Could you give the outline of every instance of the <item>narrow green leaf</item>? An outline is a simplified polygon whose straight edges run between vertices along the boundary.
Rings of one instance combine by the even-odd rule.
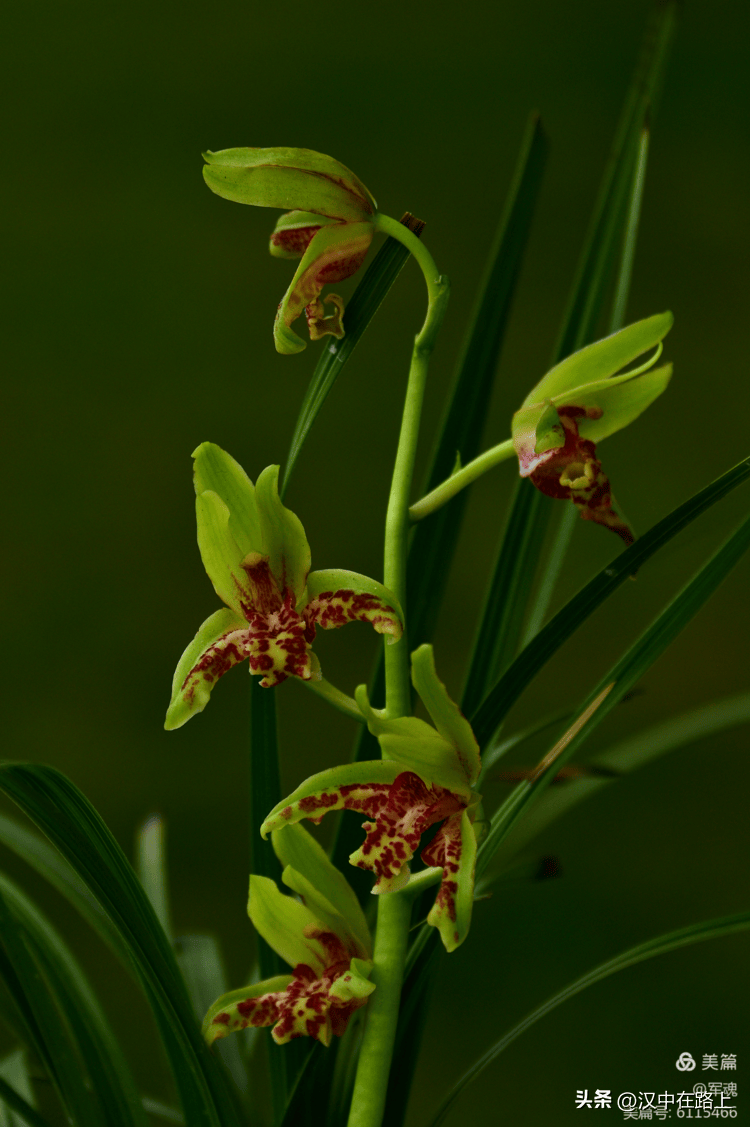
[[[464,465],[479,454],[487,411],[517,284],[550,146],[537,114],[529,120],[508,194],[502,210],[452,392],[442,424],[424,493],[431,491],[451,474],[458,450]],[[435,514],[415,528],[410,547],[407,578],[407,606],[410,647],[414,648],[431,637],[468,497],[465,490]]]
[[[196,1019],[200,1025],[211,1004],[229,988],[218,942],[214,936],[189,935],[179,937],[174,944],[176,961],[186,985]],[[246,1094],[248,1087],[247,1071],[243,1061],[238,1038],[230,1037],[216,1042],[211,1050],[222,1059],[239,1093]]]
[[[164,840],[165,832],[163,820],[158,814],[154,814],[144,822],[137,834],[137,864],[136,869],[141,883],[152,906],[166,937],[172,943],[172,931],[170,919],[167,872]]]
[[[302,447],[323,404],[345,364],[409,257],[409,252],[398,240],[388,237],[367,270],[346,308],[345,319],[346,335],[340,340],[330,339],[320,356],[301,406],[293,435],[281,485],[280,494],[283,499]],[[425,225],[407,213],[400,221],[419,236]]]
[[[599,314],[616,272],[616,256],[622,238],[627,248],[635,237],[638,211],[627,207],[638,178],[638,147],[643,126],[665,67],[667,48],[673,32],[676,0],[655,3],[643,38],[641,52],[622,111],[580,259],[560,337],[554,353],[554,365],[596,338]],[[493,573],[474,651],[466,707],[471,713],[487,687],[537,631],[545,615],[570,542],[576,515],[569,505],[559,513],[554,503],[543,499],[529,481],[519,483]],[[559,521],[549,556],[545,562],[536,595],[532,598],[538,572],[541,544],[553,519]],[[623,305],[627,295],[627,280],[621,263],[616,288],[618,304]],[[472,687],[473,678],[481,685],[478,691]]]
[[[750,693],[744,693],[688,712],[642,731],[597,755],[584,766],[590,773],[569,783],[548,790],[534,808],[529,811],[512,835],[508,857],[514,856],[553,822],[580,803],[616,782],[619,777],[648,765],[653,759],[720,732],[750,722]],[[496,874],[484,878],[483,887],[506,871],[503,864]]]
[[[281,869],[270,839],[262,840],[259,830],[270,810],[276,807],[282,798],[279,762],[276,695],[274,691],[262,688],[257,678],[251,678],[250,703],[250,801],[249,822],[250,846],[250,872],[257,876],[264,876],[276,882],[280,881]],[[294,1075],[308,1050],[308,1046],[293,1043],[279,1047],[268,1036],[264,1040],[268,1061],[275,1123],[279,1123],[283,1117]],[[288,967],[259,933],[256,938],[260,979],[271,978],[288,972]]]
[[[49,1127],[48,1123],[29,1103],[0,1073],[0,1127],[18,1127],[21,1123],[30,1127]]]
[[[450,473],[459,449],[465,462],[478,454],[487,408],[523,256],[527,242],[548,152],[548,143],[537,114],[532,116],[526,129],[514,174],[498,225],[451,398],[439,434],[425,492],[435,487]],[[407,570],[408,629],[411,648],[430,638],[453,553],[467,498],[462,492],[435,515],[412,530]],[[359,845],[352,824],[341,818],[331,858],[337,867],[346,866],[349,854]],[[359,761],[378,758],[379,748],[376,740],[364,726],[358,734],[354,758]],[[370,689],[370,700],[378,707],[384,696],[383,656],[381,651]],[[349,878],[362,901],[369,897],[370,880],[357,869]]]
[[[581,720],[597,700],[599,705],[580,729],[576,730],[555,762],[550,764],[541,774],[519,784],[492,818],[489,832],[480,849],[477,864],[477,877],[481,876],[499,845],[516,822],[549,784],[558,770],[619,701],[630,690],[698,612],[750,546],[750,518],[747,518],[722,547],[698,572],[592,691],[579,711],[577,719]]]
[[[545,531],[544,497],[529,481],[519,479],[516,483],[508,519],[500,544],[484,604],[461,701],[462,709],[469,715],[473,714],[498,676],[506,669],[516,652],[536,574],[535,565],[539,558]]]
[[[167,1121],[179,1124],[184,1124],[184,1119],[181,1113],[177,1109],[173,1108],[159,1100],[151,1098],[144,1097],[142,1102],[144,1108],[150,1115],[154,1115]]]
[[[135,1082],[115,1036],[95,996],[78,963],[51,923],[21,891],[6,878],[0,874],[0,892],[4,896],[47,983],[49,991],[65,1020],[90,1076],[92,1087],[98,1098],[106,1127],[148,1127]]]
[[[25,861],[59,891],[87,921],[116,955],[128,970],[132,972],[132,965],[125,945],[120,934],[68,862],[40,836],[0,813],[0,841]]]
[[[52,768],[30,764],[6,764],[0,767],[0,788],[19,805],[60,850],[118,929],[152,1008],[168,1056],[188,1127],[240,1127],[235,1107],[214,1060],[202,1040],[193,1017],[191,1006],[168,942],[135,873],[101,818],[71,781]]]
[[[36,1112],[34,1106],[34,1094],[27,1064],[27,1055],[25,1050],[21,1048],[12,1052],[0,1062],[0,1127],[22,1127],[26,1124],[36,1125],[46,1123]],[[9,1091],[17,1111],[3,1099],[3,1091]],[[20,1114],[25,1110],[26,1114]]]
[[[520,695],[540,669],[583,622],[631,575],[636,573],[645,562],[695,519],[750,476],[750,458],[728,471],[669,514],[601,571],[558,612],[520,654],[499,680],[470,719],[480,747],[488,742]]]
[[[691,925],[652,939],[627,950],[584,975],[536,1009],[498,1041],[460,1078],[443,1101],[428,1127],[436,1127],[443,1122],[449,1109],[463,1090],[477,1079],[486,1068],[518,1037],[539,1020],[558,1006],[588,987],[618,972],[643,961],[676,949],[750,928],[750,911]]]
[[[4,981],[11,991],[18,1006],[26,1015],[30,1036],[29,1047],[37,1052],[57,1093],[69,1121],[80,1127],[106,1127],[98,1101],[92,1098],[85,1081],[83,1063],[73,1048],[66,1028],[5,898],[0,890],[0,939],[3,948],[2,971]]]

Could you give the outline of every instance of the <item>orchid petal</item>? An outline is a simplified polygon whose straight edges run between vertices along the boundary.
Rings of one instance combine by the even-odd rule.
[[[607,337],[595,342],[572,354],[550,370],[527,396],[522,405],[522,409],[532,404],[543,402],[547,398],[557,398],[594,381],[612,376],[639,356],[655,347],[671,329],[674,318],[669,311],[636,322]],[[573,402],[564,397],[564,403]]]
[[[471,786],[478,778],[481,768],[480,750],[469,722],[449,696],[445,686],[436,673],[432,646],[424,644],[411,654],[412,680],[440,735],[453,746],[463,768],[465,780]]]
[[[351,809],[370,814],[386,801],[388,789],[403,769],[396,762],[376,761],[361,761],[331,768],[308,778],[290,795],[276,806],[269,814],[261,827],[261,834],[265,839],[272,831],[308,818],[318,823],[327,812],[340,809]]]
[[[306,621],[324,629],[333,629],[352,621],[368,621],[378,633],[389,635],[388,643],[397,642],[403,633],[403,613],[395,596],[382,584],[363,575],[345,570],[331,569],[311,572],[307,581],[307,603],[304,609]]]
[[[279,466],[268,466],[257,479],[255,494],[259,515],[263,546],[263,555],[267,557],[270,569],[279,591],[283,594],[287,589],[293,593],[296,606],[303,596],[310,566],[310,549],[301,520],[281,503],[278,491]]]
[[[223,673],[246,657],[245,642],[247,624],[243,618],[228,608],[222,608],[205,620],[198,632],[181,657],[173,678],[172,695],[165,722],[165,729],[172,730],[178,728],[194,715],[202,711],[208,702],[213,685]]]
[[[310,242],[321,226],[327,226],[341,222],[341,220],[301,210],[294,210],[281,215],[270,238],[270,252],[272,256],[287,259],[301,258]]]
[[[349,927],[346,920],[328,899],[304,876],[289,864],[282,872],[282,882],[302,899],[304,906],[310,910],[322,927],[322,934],[334,935],[345,949],[349,956],[366,958],[369,952],[360,942]]]
[[[437,927],[447,952],[455,950],[463,941],[468,933],[471,919],[474,891],[474,877],[477,847],[476,836],[471,816],[474,807],[469,807],[446,821],[428,847],[422,851],[421,858],[426,865],[443,867],[443,879],[434,904],[427,918],[428,924]]]
[[[230,526],[230,510],[218,494],[212,491],[205,491],[196,497],[197,534],[200,552],[204,567],[218,595],[231,609],[247,618],[252,608],[252,591],[241,565],[243,554],[232,534]]]
[[[310,967],[318,977],[329,963],[326,945],[317,937],[321,932],[321,922],[310,909],[292,897],[282,893],[272,879],[253,874],[250,878],[248,909],[248,914],[256,930],[282,959],[292,966],[304,964]]]
[[[272,833],[272,842],[275,853],[285,868],[289,867],[306,878],[333,907],[343,919],[349,932],[355,937],[358,946],[367,954],[372,950],[372,941],[366,919],[356,895],[343,874],[334,866],[321,846],[301,824],[290,824]],[[315,912],[314,904],[308,902],[308,906]],[[294,889],[302,896],[299,888]]]
[[[199,495],[207,491],[212,491],[220,497],[229,510],[229,530],[239,550],[239,560],[252,551],[260,551],[262,544],[261,528],[253,483],[236,460],[214,443],[204,442],[193,452],[195,493]]]
[[[355,699],[366,720],[370,731],[378,739],[385,761],[395,761],[401,765],[401,769],[416,773],[427,783],[436,784],[469,798],[470,790],[465,768],[454,746],[426,722],[416,717],[386,718],[378,711],[371,708],[367,695],[366,687],[362,685],[355,690]]]
[[[376,207],[375,200],[361,181],[344,165],[330,157],[307,149],[278,147],[274,148],[236,148],[202,154],[208,165],[202,170],[208,186],[220,196],[238,202],[287,210],[302,208],[308,211],[347,220],[356,220],[372,215]]]
[[[291,328],[292,322],[300,316],[306,306],[316,301],[324,285],[346,279],[356,272],[362,263],[372,240],[374,228],[371,222],[352,222],[321,227],[309,243],[290,285],[279,306],[274,325],[274,336],[277,350],[288,355],[304,350],[305,343]]]
[[[409,863],[418,848],[422,835],[435,823],[443,822],[466,805],[465,800],[446,788],[427,785],[416,773],[404,771],[396,779],[391,787],[366,812],[372,814],[374,820],[364,823],[366,837],[362,847],[350,855],[350,863],[373,872],[378,879],[371,892],[376,894],[399,891],[409,880]]]
[[[283,975],[264,980],[254,984],[225,993],[212,1004],[203,1021],[202,1029],[203,1037],[209,1045],[233,1032],[249,1027],[260,1027],[269,1025],[278,1019],[277,996],[293,982],[293,975]]]

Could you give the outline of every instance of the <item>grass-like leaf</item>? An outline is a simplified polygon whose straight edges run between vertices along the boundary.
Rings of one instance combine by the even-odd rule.
[[[345,364],[409,257],[409,252],[398,240],[388,237],[364,275],[347,306],[345,316],[346,334],[340,341],[333,338],[326,344],[316,366],[301,405],[282,478],[280,493],[283,498],[303,445],[321,408]],[[425,225],[408,213],[400,221],[419,237]]]
[[[648,728],[600,753],[584,765],[584,774],[574,780],[550,789],[514,830],[506,863],[553,822],[583,801],[601,792],[603,788],[613,785],[619,777],[646,766],[657,757],[682,748],[693,742],[746,723],[750,723],[750,693],[745,693],[709,704]],[[506,871],[504,863],[493,876],[485,876],[482,889]]]
[[[214,936],[198,935],[180,936],[174,943],[175,954],[178,966],[186,985],[196,1019],[200,1023],[214,1001],[228,991],[229,987],[218,941]],[[240,1050],[240,1038],[230,1037],[217,1041],[211,1049],[224,1063],[238,1092],[244,1095],[248,1088],[247,1072]]]
[[[236,1109],[216,1064],[202,1040],[169,943],[134,872],[114,838],[89,802],[65,776],[50,767],[27,764],[6,764],[0,767],[0,788],[16,802],[58,848],[117,928],[152,1008],[171,1067],[188,1127],[240,1127]]]
[[[572,725],[570,737],[554,761],[544,761],[544,770],[519,784],[492,818],[489,832],[479,851],[477,861],[477,877],[481,876],[500,843],[529,806],[551,782],[556,772],[574,753],[583,741],[637,682],[698,612],[750,546],[750,518],[747,518],[721,548],[698,572],[619,661],[604,676],[585,701]]]
[[[640,57],[628,91],[590,223],[553,360],[553,365],[596,338],[599,315],[609,289],[615,284],[615,306],[623,309],[627,298],[643,177],[640,143],[646,119],[663,74],[668,46],[672,37],[676,7],[674,0],[660,1],[654,8],[644,36]],[[569,506],[558,513],[554,503],[542,497],[528,479],[518,483],[489,584],[462,703],[467,713],[472,713],[488,687],[541,625],[563,563],[576,520]],[[554,517],[559,521],[538,585],[540,546]],[[621,243],[624,248],[618,270],[617,258]]]
[[[137,874],[162,928],[171,944],[173,935],[170,918],[168,884],[165,850],[165,832],[163,820],[159,815],[151,815],[141,827],[136,837],[137,855]]]
[[[132,965],[125,945],[120,934],[68,862],[40,836],[4,815],[0,815],[0,841],[25,861],[61,893],[94,929],[128,970],[132,972]]]
[[[437,443],[425,490],[429,491],[450,473],[458,450],[466,461],[478,454],[484,422],[516,284],[527,242],[548,152],[548,143],[536,114],[528,124],[508,194],[495,235],[486,273],[479,291],[475,311]],[[455,547],[467,497],[462,492],[428,521],[421,522],[412,532],[407,565],[407,602],[409,641],[413,648],[430,638]],[[353,827],[342,818],[331,858],[337,867],[345,867],[350,853],[357,847]],[[381,752],[375,739],[364,726],[356,737],[355,760],[378,758]],[[370,700],[378,703],[384,696],[383,656],[381,652],[370,690]],[[369,896],[370,880],[356,870],[351,881],[363,900]]]
[[[27,945],[22,932],[4,896],[0,890],[0,939],[2,946],[0,957],[0,974],[19,1011],[24,1017],[26,1045],[38,1055],[54,1087],[69,1121],[80,1127],[106,1127],[100,1106],[87,1090],[82,1061],[75,1051],[67,1030]]]
[[[584,975],[536,1009],[498,1041],[460,1078],[443,1101],[428,1127],[436,1127],[443,1122],[448,1111],[459,1095],[519,1036],[552,1010],[580,992],[615,973],[648,959],[676,949],[750,928],[750,912],[744,912],[691,925],[652,939],[627,950]]]
[[[526,130],[511,185],[502,211],[448,406],[442,423],[424,492],[428,492],[450,475],[458,452],[464,464],[478,456],[495,375],[550,146],[537,115],[532,116]],[[408,560],[407,583],[408,632],[412,649],[431,638],[469,493],[464,490],[428,520],[420,523],[413,531]]]
[[[500,678],[471,719],[480,746],[488,743],[514,703],[539,670],[574,632],[629,576],[638,571],[649,558],[700,515],[750,477],[750,459],[745,459],[670,513],[602,570],[571,599],[532,640]]]
[[[116,1038],[91,988],[74,956],[48,920],[24,894],[6,878],[0,875],[0,890],[20,927],[26,943],[45,979],[50,994],[63,1015],[91,1079],[92,1088],[107,1127],[149,1127],[134,1079]]]
[[[48,1123],[10,1083],[0,1074],[0,1127],[19,1127],[19,1125],[28,1125],[28,1127],[49,1127]]]

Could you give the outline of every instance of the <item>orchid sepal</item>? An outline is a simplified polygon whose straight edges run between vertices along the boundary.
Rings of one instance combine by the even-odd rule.
[[[329,156],[307,149],[278,147],[274,148],[234,148],[203,154],[206,165],[203,170],[204,177],[211,190],[226,199],[255,206],[278,208],[284,211],[301,209],[310,212],[347,221],[365,218],[374,214],[377,206],[371,194],[360,180],[345,166]]]
[[[291,329],[291,324],[307,309],[311,334],[325,329],[323,317],[318,308],[320,295],[324,285],[345,280],[358,270],[365,258],[374,234],[374,227],[370,221],[323,225],[315,232],[304,253],[290,285],[279,305],[274,324],[274,338],[277,351],[287,355],[302,351],[306,347],[305,342]],[[334,335],[344,336],[339,317],[334,323]]]
[[[361,574],[342,569],[328,569],[311,572],[307,577],[307,614],[312,622],[324,629],[333,629],[352,621],[368,621],[377,632],[386,635],[388,645],[396,642],[402,637],[404,615],[398,601],[391,591],[379,582]]]

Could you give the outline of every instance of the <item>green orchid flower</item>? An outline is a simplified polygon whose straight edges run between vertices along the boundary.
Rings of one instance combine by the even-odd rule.
[[[442,869],[441,884],[427,923],[438,928],[447,951],[452,951],[462,943],[468,932],[471,918],[477,838],[475,825],[482,797],[471,790],[481,770],[479,749],[469,724],[436,675],[431,645],[422,645],[412,656],[412,680],[435,726],[415,717],[388,719],[370,706],[364,685],[357,688],[356,699],[382,749],[383,760],[346,764],[310,777],[270,813],[260,830],[264,835],[307,818],[316,823],[331,810],[355,810],[372,819],[363,825],[367,835],[361,848],[349,857],[352,864],[376,874],[374,893],[397,892],[409,881],[409,864],[424,833],[438,822],[441,827],[420,856],[426,865]]]
[[[315,341],[328,333],[342,339],[344,303],[337,294],[329,294],[324,300],[334,306],[334,312],[326,317],[320,295],[324,285],[344,280],[354,274],[362,264],[372,241],[377,204],[368,190],[350,170],[331,157],[306,149],[288,148],[236,148],[205,153],[204,177],[211,190],[224,198],[245,204],[285,209],[271,237],[270,250],[277,257],[302,259],[290,286],[278,308],[274,329],[275,346],[280,353],[293,354],[305,349],[305,343],[290,327],[305,310],[311,339]]]
[[[284,895],[270,878],[251,876],[248,913],[256,930],[279,955],[294,968],[291,975],[278,976],[230,992],[220,997],[210,1008],[203,1022],[203,1034],[209,1045],[233,1032],[249,1027],[273,1026],[272,1036],[277,1045],[308,1035],[328,1046],[333,1035],[342,1036],[354,1011],[364,1005],[376,986],[368,980],[372,967],[372,942],[366,921],[356,896],[343,875],[332,865],[325,853],[302,826],[293,826],[273,833],[273,846],[284,868],[281,881],[302,899]]]
[[[672,314],[668,312],[639,321],[569,356],[545,375],[513,416],[512,435],[522,477],[529,477],[535,486],[549,497],[571,499],[583,517],[612,529],[629,545],[635,539],[629,525],[615,510],[610,485],[596,454],[596,443],[633,421],[665,390],[672,373],[672,364],[652,368],[662,351],[661,341],[673,324]],[[656,346],[656,354],[638,368],[615,376],[624,366]]]
[[[199,547],[206,571],[225,607],[209,616],[183,654],[175,672],[165,728],[176,729],[205,708],[215,681],[234,665],[248,659],[251,673],[263,675],[262,685],[270,688],[292,675],[303,680],[320,679],[320,666],[311,649],[317,627],[333,629],[355,620],[366,621],[394,643],[402,634],[402,613],[395,597],[380,583],[353,572],[341,570],[310,571],[310,550],[301,521],[278,499],[278,466],[266,467],[254,486],[240,465],[213,443],[204,443],[193,453]]]

